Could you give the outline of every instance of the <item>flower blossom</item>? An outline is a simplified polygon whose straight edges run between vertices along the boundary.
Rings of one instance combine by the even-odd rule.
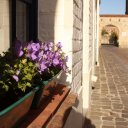
[[[56,58],[54,58],[53,61],[53,65],[55,66],[59,64],[59,60]]]
[[[57,47],[57,48],[61,49],[62,47],[62,46],[61,42],[58,42]]]
[[[20,57],[24,54],[22,45],[20,41],[18,40],[15,41],[15,46],[14,50],[17,56]]]
[[[47,67],[44,62],[41,62],[40,66],[40,70],[43,71],[47,68]]]
[[[15,81],[18,82],[19,80],[18,76],[16,75],[14,75],[12,76]]]

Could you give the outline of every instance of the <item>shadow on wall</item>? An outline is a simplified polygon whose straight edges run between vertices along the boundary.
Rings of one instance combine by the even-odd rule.
[[[64,128],[97,128],[95,126],[90,119],[87,118],[76,109],[76,105],[74,106],[73,106],[68,117],[66,122],[64,126]],[[69,110],[67,110],[64,114],[63,123],[65,121],[65,117],[66,117]],[[79,101],[77,101],[77,104],[79,104]]]
[[[54,41],[54,34],[55,18],[56,9],[57,1],[59,0],[50,1],[52,0],[39,0],[38,3],[39,3],[38,6],[39,11],[38,14],[38,36],[39,40],[44,41]]]
[[[63,84],[68,86],[72,85],[70,84],[72,83],[67,80],[68,76],[68,74],[71,74],[69,73],[71,72],[67,73],[64,72],[62,73],[60,78],[61,78],[59,82],[61,84]]]
[[[54,41],[55,39],[55,33],[56,17],[59,16],[55,13],[59,13],[56,11],[58,11],[58,7],[57,7],[60,1],[58,0],[50,1],[52,0],[38,0],[38,39],[42,41]],[[72,85],[71,84],[69,81],[68,83],[67,76],[68,78],[67,74],[63,73],[62,73],[61,77],[62,79],[62,83],[60,80],[60,83],[68,85]],[[61,11],[60,9],[59,11]]]

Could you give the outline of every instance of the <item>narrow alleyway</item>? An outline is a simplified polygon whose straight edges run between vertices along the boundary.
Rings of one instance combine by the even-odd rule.
[[[100,64],[99,68],[97,68],[96,74],[98,77],[98,81],[94,84],[94,88],[92,92],[91,99],[91,103],[89,111],[87,115],[88,120],[86,122],[85,128],[128,128],[128,49],[123,49],[112,46],[109,46],[105,45],[107,46],[102,46],[100,50]]]

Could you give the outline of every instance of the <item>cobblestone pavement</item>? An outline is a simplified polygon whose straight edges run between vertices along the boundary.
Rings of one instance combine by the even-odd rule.
[[[87,117],[90,121],[91,123],[87,125],[85,125],[85,128],[128,128],[128,49],[123,49],[112,46],[102,46],[100,50],[100,64],[99,68],[97,68],[96,74],[98,77],[98,79],[96,83],[94,83],[94,88],[92,92],[91,99],[91,103],[89,111],[87,115]]]

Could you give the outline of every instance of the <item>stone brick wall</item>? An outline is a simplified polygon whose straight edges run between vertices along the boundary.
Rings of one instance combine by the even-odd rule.
[[[72,64],[73,80],[73,87],[74,91],[77,90],[78,90],[78,89],[82,84],[82,59],[83,47],[82,49],[83,45],[83,39],[82,35],[83,35],[82,31],[83,23],[83,0],[74,0],[73,5],[73,19],[74,17],[73,22],[74,20],[73,25],[73,41],[72,43],[73,51],[72,55],[73,53],[72,60],[73,61]]]

